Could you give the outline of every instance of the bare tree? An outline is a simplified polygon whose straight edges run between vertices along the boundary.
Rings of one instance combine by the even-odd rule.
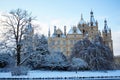
[[[16,55],[17,61],[17,66],[19,66],[21,61],[20,59],[22,44],[22,40],[25,32],[25,28],[26,26],[29,22],[30,21],[34,19],[32,17],[31,19],[31,14],[30,14],[25,10],[19,9],[15,9],[17,10],[11,10],[8,15],[4,15],[6,19],[3,21],[4,25],[4,27],[5,25],[7,29],[7,33],[6,33],[8,40],[11,40],[10,43],[14,43],[14,47]],[[11,42],[12,41],[14,42]]]

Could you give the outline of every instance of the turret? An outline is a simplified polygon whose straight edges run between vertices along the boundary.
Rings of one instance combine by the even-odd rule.
[[[107,21],[105,18],[104,23],[104,28],[103,32],[106,33],[106,34],[111,32],[112,31],[108,28]]]
[[[113,51],[113,44],[111,36],[111,29],[109,29],[107,24],[107,20],[105,18],[104,23],[104,28],[102,32],[102,34],[103,40],[105,45],[110,47],[111,51]]]
[[[98,21],[96,19],[96,26],[98,26]]]
[[[79,30],[83,33],[83,36],[87,34],[86,33],[88,32],[88,26],[84,20],[83,17],[82,13],[81,15],[81,19],[78,25]]]
[[[56,26],[54,26],[54,35],[56,35]]]
[[[48,37],[50,37],[50,26],[48,32]]]
[[[82,24],[86,24],[86,23],[83,18],[83,15],[81,13],[81,19],[79,24],[82,26],[84,25]]]
[[[64,26],[64,34],[66,37],[66,26]]]
[[[96,26],[96,23],[94,18],[93,11],[91,11],[90,14],[90,25],[88,26]]]

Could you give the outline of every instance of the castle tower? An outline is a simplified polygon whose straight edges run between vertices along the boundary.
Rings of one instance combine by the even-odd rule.
[[[83,33],[83,35],[84,37],[87,33],[88,35],[88,26],[84,20],[83,17],[82,13],[81,15],[81,19],[78,25],[79,30]]]
[[[99,22],[95,21],[93,13],[93,11],[91,11],[90,14],[90,21],[88,25],[89,25],[89,32],[88,30],[89,37],[90,41],[91,40],[95,38],[95,36],[99,34],[98,27],[98,23]]]
[[[102,36],[103,38],[104,44],[110,48],[111,50],[112,52],[113,50],[113,43],[111,35],[111,30],[112,29],[108,28],[107,21],[106,19],[104,22],[104,28],[102,32]]]

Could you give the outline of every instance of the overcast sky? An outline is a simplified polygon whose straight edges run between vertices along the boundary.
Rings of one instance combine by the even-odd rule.
[[[66,25],[67,27],[67,32],[71,26],[79,24],[80,19],[82,13],[85,21],[89,21],[90,17],[90,13],[91,9],[94,13],[94,16],[96,20],[97,20],[99,25],[99,30],[100,28],[101,32],[104,26],[104,19],[107,19],[108,23],[108,27],[111,28],[112,32],[112,36],[114,44],[114,54],[116,55],[120,55],[120,0],[33,0],[0,0],[0,12],[9,12],[10,10],[20,8],[24,10],[27,10],[28,12],[32,12],[32,15],[37,17],[37,22],[40,24],[41,30],[36,30],[47,35],[48,28],[49,26],[52,32],[53,30],[53,26],[55,25],[60,28],[63,29],[63,26]]]

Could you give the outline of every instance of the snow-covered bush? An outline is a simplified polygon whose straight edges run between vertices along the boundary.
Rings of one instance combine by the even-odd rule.
[[[4,54],[0,54],[0,68],[9,68],[14,66],[15,65],[15,61],[13,57],[14,56],[12,56],[9,54],[8,54],[2,53]]]
[[[43,64],[44,66],[49,68],[53,70],[66,70],[68,66],[68,62],[65,55],[63,53],[59,52],[55,52],[53,53],[52,53],[46,56],[45,59],[45,63]]]
[[[36,54],[34,54],[28,58],[24,64],[26,67],[33,69],[39,69],[43,66],[41,66],[43,62],[44,64],[44,57],[47,55]]]
[[[88,64],[83,60],[79,58],[74,58],[76,57],[72,58],[72,60],[70,64],[70,68],[68,69],[73,70],[87,70],[88,68]]]
[[[23,75],[27,75],[28,69],[27,67],[21,66],[16,66],[14,67],[13,67],[11,72],[12,74],[12,76],[18,76]]]

